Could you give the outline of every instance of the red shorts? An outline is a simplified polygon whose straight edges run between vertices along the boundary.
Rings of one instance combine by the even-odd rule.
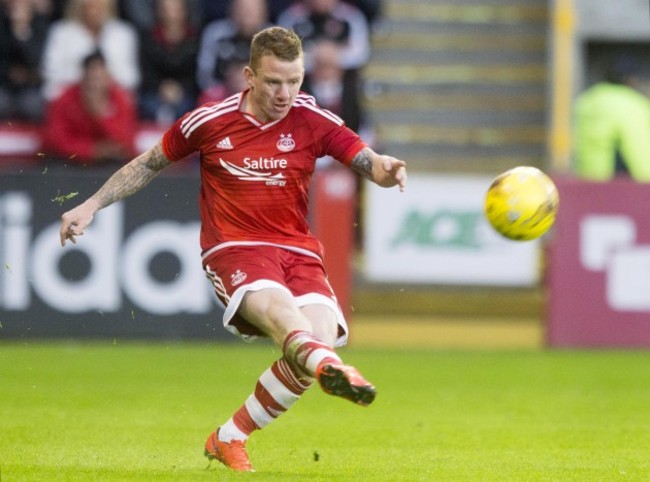
[[[255,244],[256,245],[234,245],[219,249],[204,258],[203,264],[206,275],[213,284],[216,295],[225,307],[223,322],[227,330],[246,340],[251,340],[264,334],[237,313],[238,308],[246,292],[269,288],[278,288],[287,290],[293,297],[298,307],[313,304],[326,304],[337,314],[339,330],[336,346],[344,345],[347,341],[348,327],[334,293],[329,283],[321,259],[310,253],[276,246]]]

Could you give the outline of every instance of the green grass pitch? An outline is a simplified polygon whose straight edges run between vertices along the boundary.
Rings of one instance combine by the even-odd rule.
[[[346,349],[340,352],[378,386],[378,398],[369,409],[324,394],[315,386],[292,410],[264,430],[253,435],[248,446],[256,474],[233,473],[214,461],[210,467],[201,452],[204,440],[217,424],[227,419],[251,392],[258,376],[279,353],[269,344],[165,344],[123,343],[119,342],[72,343],[0,342],[0,481],[211,481],[218,480],[303,481],[620,481],[650,480],[650,352],[591,351],[417,351]]]

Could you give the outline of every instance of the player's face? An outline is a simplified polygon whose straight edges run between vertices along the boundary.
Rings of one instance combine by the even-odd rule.
[[[266,55],[261,58],[258,68],[254,71],[248,66],[243,70],[247,83],[250,88],[248,99],[247,111],[251,112],[259,121],[266,122],[279,120],[285,117],[288,113],[298,93],[304,77],[304,65],[302,57],[290,62],[282,60],[272,55]]]

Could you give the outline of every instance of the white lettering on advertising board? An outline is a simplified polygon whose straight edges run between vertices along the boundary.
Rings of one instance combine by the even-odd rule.
[[[138,307],[158,316],[178,313],[208,313],[217,301],[201,268],[198,250],[199,222],[152,221],[141,226],[124,238],[124,206],[120,202],[103,210],[77,244],[61,248],[59,241],[59,223],[55,222],[34,234],[31,225],[33,203],[29,193],[17,191],[6,193],[0,197],[0,255],[4,265],[0,275],[0,307],[12,311],[23,311],[30,308],[32,291],[48,306],[65,313],[80,313],[88,311],[115,312],[123,307],[123,293]],[[160,253],[171,254],[178,260],[179,271],[173,280],[161,281],[152,276],[149,267],[153,258]],[[89,272],[79,280],[68,280],[61,271],[61,259],[75,250],[81,252],[88,260]]]
[[[633,218],[625,215],[587,215],[580,221],[580,257],[582,265],[588,270],[604,272],[606,276],[606,300],[612,310],[623,311],[650,312],[650,245],[637,244],[637,227]]]

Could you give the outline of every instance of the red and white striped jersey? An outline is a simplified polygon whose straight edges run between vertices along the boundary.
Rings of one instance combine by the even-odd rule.
[[[184,115],[163,136],[163,150],[168,159],[177,162],[198,150],[201,160],[201,178],[200,209],[202,225],[201,230],[201,247],[205,256],[221,248],[241,244],[272,244],[322,257],[322,247],[310,231],[306,220],[308,205],[308,190],[316,159],[328,155],[347,165],[365,145],[358,135],[344,125],[343,121],[332,113],[317,106],[313,97],[300,92],[287,116],[280,120],[262,123],[239,108],[246,91],[230,97],[222,102],[206,104]]]

